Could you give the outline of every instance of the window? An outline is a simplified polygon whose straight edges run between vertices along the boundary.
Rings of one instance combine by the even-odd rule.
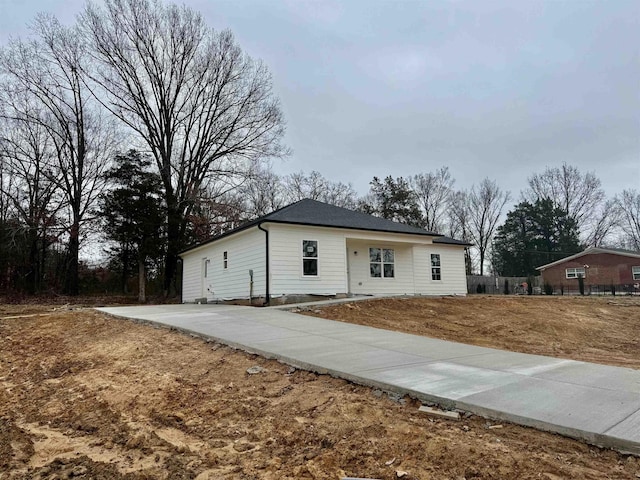
[[[204,278],[206,278],[208,277],[208,273],[210,261],[209,259],[203,259],[203,268]]]
[[[640,266],[633,266],[632,269],[632,274],[633,280],[640,280]]]
[[[441,280],[441,265],[440,254],[431,254],[431,270],[432,280]]]
[[[318,242],[314,240],[302,240],[303,276],[318,276]]]
[[[223,253],[223,268],[226,269],[228,268],[228,253],[229,252],[225,251]]]
[[[566,271],[566,278],[569,279],[581,277],[584,278],[585,276],[585,268],[583,267],[579,267],[575,268],[567,268]]]
[[[373,248],[369,248],[370,262],[370,276],[376,278],[394,278],[394,249]]]

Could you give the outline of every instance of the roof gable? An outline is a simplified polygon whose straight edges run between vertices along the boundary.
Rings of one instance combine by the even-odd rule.
[[[622,249],[612,248],[590,247],[585,250],[576,254],[572,255],[556,261],[536,268],[536,269],[541,271],[546,269],[560,264],[569,261],[579,258],[586,255],[603,253],[610,254],[625,256],[629,257],[640,258],[640,252],[631,251]]]

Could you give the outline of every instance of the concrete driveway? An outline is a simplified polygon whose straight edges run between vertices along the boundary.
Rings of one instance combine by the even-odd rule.
[[[117,316],[146,321],[172,327],[308,370],[329,374],[361,384],[412,396],[426,402],[554,432],[625,452],[640,454],[640,371],[631,369],[491,349],[305,316],[276,309],[218,305],[164,305],[152,306],[98,308],[103,312]]]

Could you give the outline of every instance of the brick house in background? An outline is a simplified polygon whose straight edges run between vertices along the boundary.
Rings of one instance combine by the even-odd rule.
[[[556,292],[560,290],[567,293],[573,293],[579,290],[578,277],[584,277],[585,293],[599,293],[611,291],[612,285],[618,293],[640,293],[640,252],[610,248],[599,248],[591,247],[579,253],[536,268],[541,272],[543,284],[551,284]]]

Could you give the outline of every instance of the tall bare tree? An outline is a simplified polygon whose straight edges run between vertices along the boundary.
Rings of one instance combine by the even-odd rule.
[[[84,41],[76,28],[64,28],[53,16],[41,15],[36,18],[33,28],[33,39],[29,42],[18,40],[11,42],[0,57],[0,66],[3,72],[4,93],[3,99],[14,112],[19,112],[23,121],[34,123],[46,129],[52,143],[55,161],[50,164],[50,178],[55,180],[65,195],[68,208],[68,258],[65,282],[65,292],[73,295],[78,293],[78,262],[82,228],[104,185],[102,174],[108,165],[111,144],[113,137],[95,101],[85,86],[83,75],[88,60]],[[18,102],[27,95],[38,108],[26,109]]]
[[[92,79],[99,87],[98,96],[106,95],[105,105],[123,122],[141,137],[150,150],[162,179],[167,210],[167,247],[164,284],[166,295],[174,288],[177,259],[188,225],[187,221],[205,182],[223,177],[236,177],[249,171],[253,163],[268,157],[281,156],[289,153],[281,143],[285,129],[283,116],[277,99],[272,90],[272,81],[268,69],[242,52],[229,31],[216,32],[207,27],[199,14],[188,8],[151,0],[105,0],[103,8],[89,3],[80,19],[99,67]]]
[[[356,193],[351,184],[345,184],[341,182],[334,182],[327,179],[317,171],[311,171],[308,175],[301,171],[286,176],[283,180],[283,185],[285,203],[292,203],[307,198],[346,208],[355,208],[357,203],[356,197]]]
[[[620,216],[620,226],[625,237],[625,244],[636,251],[640,251],[640,191],[629,189],[623,191],[621,195],[617,196],[615,200]]]
[[[611,209],[604,209],[605,195],[601,185],[601,181],[596,177],[594,172],[581,173],[577,167],[565,163],[560,167],[555,168],[547,167],[543,173],[535,174],[528,178],[529,188],[523,192],[523,198],[533,204],[538,200],[549,199],[566,213],[568,217],[576,221],[582,237],[585,241],[602,240],[602,227],[609,221],[605,218],[600,218],[593,224],[594,212],[601,214],[609,213]],[[592,237],[592,229],[600,227],[600,232],[596,232]]]
[[[466,241],[470,243],[473,241],[470,232],[470,213],[468,197],[468,192],[461,190],[452,192],[447,203],[447,233],[450,237]],[[467,276],[472,274],[472,263],[471,252],[469,248],[465,248],[465,268]]]
[[[58,226],[57,214],[66,205],[56,182],[52,177],[51,164],[55,165],[54,153],[51,138],[47,130],[37,123],[31,122],[20,113],[4,110],[0,119],[0,155],[4,160],[4,173],[9,175],[12,181],[5,185],[0,182],[0,192],[6,200],[11,203],[16,216],[21,221],[16,225],[25,232],[20,236],[26,240],[25,249],[27,253],[24,276],[27,291],[33,293],[41,289],[47,251],[50,239],[60,235],[55,230]]]
[[[244,206],[244,210],[248,218],[257,218],[284,206],[285,202],[283,189],[284,187],[282,179],[267,166],[258,166],[251,174],[247,181],[238,188],[238,193],[242,199]]]
[[[467,197],[468,202],[469,224],[470,229],[469,233],[473,242],[478,250],[479,258],[479,271],[480,275],[484,275],[484,265],[487,252],[491,244],[496,228],[504,207],[510,198],[510,193],[501,190],[495,181],[486,178],[478,185],[472,187]]]
[[[410,179],[410,184],[416,195],[416,198],[423,212],[424,228],[430,231],[439,232],[446,228],[444,224],[448,208],[449,200],[455,180],[452,177],[448,167],[444,166],[434,172],[417,174]]]
[[[588,230],[588,235],[586,242],[589,246],[600,247],[607,245],[611,240],[612,236],[618,229],[621,219],[621,210],[617,208],[615,199],[609,199],[604,202],[593,212],[589,221]]]

